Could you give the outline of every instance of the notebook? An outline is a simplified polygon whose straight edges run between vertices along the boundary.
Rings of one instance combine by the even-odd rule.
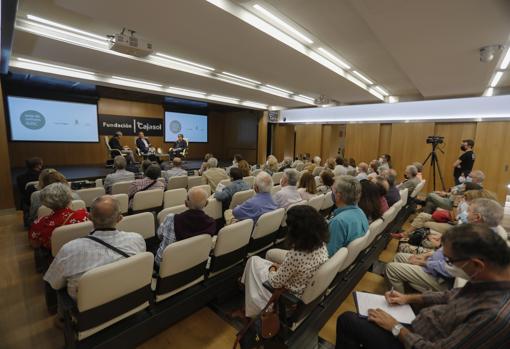
[[[412,309],[409,304],[401,305],[392,305],[388,304],[384,296],[385,295],[379,295],[363,292],[353,292],[353,295],[358,313],[360,316],[367,317],[369,309],[382,309],[393,317],[399,322],[403,324],[409,324],[415,319],[415,315]]]

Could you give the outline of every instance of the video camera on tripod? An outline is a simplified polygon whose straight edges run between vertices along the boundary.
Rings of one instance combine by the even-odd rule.
[[[426,140],[426,144],[431,144],[436,145],[444,143],[444,136],[438,136],[434,135],[432,136],[428,136]]]

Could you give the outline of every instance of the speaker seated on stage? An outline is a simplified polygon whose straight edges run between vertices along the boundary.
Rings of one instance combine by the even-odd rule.
[[[175,142],[174,147],[169,149],[169,153],[170,159],[174,159],[172,158],[177,157],[183,158],[186,157],[187,153],[188,143],[186,139],[185,141],[183,134],[178,134],[178,138]]]
[[[134,163],[135,161],[133,153],[132,149],[131,151],[128,146],[122,146],[120,143],[120,137],[122,136],[122,132],[118,131],[109,139],[108,143],[110,148],[113,150],[115,149],[120,151],[122,154],[126,154],[126,155],[128,162]]]

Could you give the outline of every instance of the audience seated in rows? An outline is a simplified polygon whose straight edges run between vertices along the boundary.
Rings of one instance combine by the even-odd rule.
[[[305,163],[301,160],[299,159],[297,159],[292,163],[291,168],[296,169],[298,172],[303,170],[305,165]]]
[[[302,200],[309,200],[313,197],[316,196],[317,192],[315,180],[315,177],[309,172],[305,172],[301,177],[299,181],[298,190],[297,190]]]
[[[161,167],[157,164],[150,164],[145,171],[145,177],[140,179],[136,179],[131,185],[128,190],[129,202],[129,207],[132,208],[133,199],[136,193],[141,191],[157,189],[166,190],[166,185],[162,181],[158,180],[161,176]]]
[[[48,185],[40,191],[40,195],[41,203],[53,211],[50,215],[39,218],[32,224],[29,230],[29,237],[32,247],[37,248],[41,247],[48,250],[51,250],[51,237],[55,228],[65,225],[78,223],[88,220],[88,212],[84,209],[73,211],[70,207],[72,200],[72,191],[67,183],[56,182]]]
[[[367,163],[363,162],[362,162],[358,164],[358,172],[356,176],[356,179],[359,181],[368,179],[368,171],[369,167]]]
[[[249,185],[243,180],[243,176],[242,172],[240,168],[230,168],[230,174],[231,182],[220,191],[215,192],[213,197],[222,202],[223,211],[224,210],[228,209],[233,196],[237,192],[251,189]]]
[[[378,160],[372,160],[371,162],[370,160],[368,171],[368,179],[371,180],[375,179],[379,173],[378,171],[379,165],[379,164]]]
[[[367,218],[369,223],[370,223],[381,217],[383,213],[382,211],[380,189],[376,184],[369,180],[360,180],[361,190],[361,195],[358,204],[359,208],[364,212]]]
[[[445,290],[451,288],[455,276],[448,267],[444,257],[443,248],[440,248],[436,251],[417,255],[406,253],[397,253],[394,258],[394,262],[390,263],[386,266],[386,276],[393,287],[398,291],[404,293],[407,284],[417,291],[424,292],[432,290],[435,291]],[[501,205],[493,200],[480,198],[472,201],[468,208],[468,217],[467,219],[469,224],[485,224],[491,228],[492,233],[506,238],[505,234],[501,234],[498,227],[503,218],[503,209]]]
[[[277,172],[278,172],[278,162],[277,158],[273,155],[269,155],[267,158],[266,162],[262,168],[262,170],[266,172],[271,175]]]
[[[251,176],[251,167],[247,161],[243,159],[242,159],[238,162],[237,166],[241,171],[243,177],[246,177]]]
[[[172,168],[168,170],[162,172],[163,177],[167,183],[168,183],[171,177],[180,176],[187,176],[187,172],[186,170],[182,168],[182,162],[181,158],[177,157],[174,157],[172,161]]]
[[[389,188],[389,184],[387,180],[383,176],[377,175],[379,176],[375,177],[373,181],[377,186],[379,190],[379,196],[381,211],[381,215],[385,213],[389,208],[389,205],[386,199],[386,196],[388,192]]]
[[[420,162],[413,162],[413,164],[412,165],[416,167],[417,171],[417,175],[416,176],[420,181],[423,180],[423,173],[422,175],[423,169],[423,164]]]
[[[290,168],[291,168],[292,162],[292,158],[286,157],[280,164],[278,170],[278,172],[283,172],[285,169]]]
[[[330,169],[326,169],[321,172],[321,173],[319,177],[320,179],[320,184],[317,188],[317,193],[320,194],[325,194],[330,191],[334,183],[334,178],[333,174]]]
[[[380,175],[383,170],[389,170],[391,167],[391,156],[388,154],[382,154],[378,160],[378,166],[379,164],[377,171]]]
[[[226,171],[222,168],[218,168],[218,160],[212,156],[207,162],[207,170],[203,173],[203,177],[205,177],[208,183],[211,187],[212,191],[215,191],[220,181],[224,180],[229,178]]]
[[[391,169],[389,170],[385,170],[382,172],[384,177],[385,177],[389,185],[389,187],[386,195],[385,196],[387,202],[390,207],[394,204],[400,200],[400,192],[396,185],[397,174],[395,170]]]
[[[339,155],[335,158],[336,165],[333,171],[335,176],[347,175],[347,167],[345,166],[345,162],[344,158]]]
[[[188,210],[178,214],[169,214],[157,230],[157,236],[160,238],[161,242],[156,254],[155,261],[156,265],[159,265],[162,259],[163,253],[166,247],[174,242],[189,238],[198,235],[205,234],[216,235],[216,224],[215,220],[207,215],[203,210],[207,203],[208,194],[204,190],[198,187],[193,187],[188,191],[185,203]]]
[[[420,185],[421,180],[417,177],[417,173],[418,173],[416,168],[414,165],[410,165],[406,167],[404,175],[405,179],[399,186],[399,190],[408,189],[408,192],[410,196],[411,194],[419,183]]]
[[[226,210],[224,215],[227,224],[231,223],[234,221],[240,221],[246,219],[252,219],[255,223],[261,215],[267,212],[273,211],[278,208],[271,195],[271,190],[273,183],[271,176],[267,172],[263,171],[256,176],[255,180],[254,189],[256,193],[253,197],[247,200],[243,203],[237,206],[232,210]]]
[[[126,159],[122,156],[119,155],[114,158],[114,164],[115,172],[107,175],[104,181],[104,186],[106,194],[111,194],[113,184],[117,182],[126,181],[130,181],[135,179],[135,175],[132,171],[126,171],[127,163]]]
[[[297,189],[299,174],[297,170],[293,169],[286,169],[280,181],[281,188],[278,192],[274,194],[274,202],[281,208],[287,208],[291,205],[302,201],[301,196]]]
[[[428,213],[432,213],[437,207],[442,208],[446,210],[452,210],[454,203],[454,199],[451,195],[458,195],[462,194],[465,190],[482,189],[483,187],[483,182],[485,178],[485,174],[479,170],[475,170],[470,173],[470,175],[466,178],[466,182],[455,186],[451,188],[450,193],[439,191],[433,192],[428,194],[425,203],[424,212]]]
[[[31,223],[29,219],[30,197],[33,192],[38,189],[33,186],[26,188],[26,186],[29,182],[33,182],[38,181],[41,172],[43,168],[43,160],[38,157],[32,157],[25,161],[26,166],[26,170],[23,174],[19,175],[16,179],[18,192],[20,196],[20,207],[23,211],[23,218],[25,227],[29,227]]]
[[[504,241],[485,225],[464,224],[454,228],[446,233],[443,238],[445,263],[454,275],[461,276],[470,281],[464,287],[448,291],[411,295],[406,295],[396,291],[389,291],[384,295],[389,304],[415,304],[423,308],[409,327],[404,327],[395,319],[381,309],[370,309],[367,320],[351,312],[344,313],[338,318],[336,348],[341,349],[359,348],[361,344],[365,349],[420,348],[464,348],[468,349],[493,348],[507,348],[510,344],[508,326],[510,315],[510,250]]]
[[[366,216],[362,210],[357,206],[361,195],[361,185],[357,179],[351,176],[346,175],[338,178],[333,187],[332,195],[336,208],[333,212],[333,217],[329,223],[329,227],[330,239],[327,248],[330,257],[336,253],[340,248],[345,247],[354,240],[364,235],[368,229],[368,221]]]
[[[324,218],[310,206],[300,205],[287,210],[287,239],[290,247],[290,251],[279,251],[278,255],[284,255],[283,260],[273,261],[267,260],[257,256],[253,256],[247,261],[241,281],[245,286],[245,317],[256,317],[271,298],[271,292],[264,288],[263,283],[267,281],[275,288],[285,288],[296,297],[301,298],[304,291],[321,265],[327,261],[328,253],[325,244],[328,240],[328,228]]]
[[[226,168],[225,169],[228,175],[230,173],[230,169],[233,168],[238,168],[239,162],[244,159],[243,158],[241,154],[235,154],[233,159],[232,161],[232,165]]]
[[[213,157],[213,154],[209,153],[206,153],[204,157],[204,161],[203,161],[199,170],[198,169],[198,174],[201,175],[208,169],[208,160]]]
[[[43,205],[42,200],[41,190],[47,186],[53,183],[61,183],[69,185],[64,175],[54,169],[43,169],[39,176],[38,187],[38,191],[33,192],[31,195],[29,214],[29,223],[32,224],[38,217],[38,212],[39,208]],[[79,195],[74,192],[71,192],[72,200],[78,200],[80,199]]]
[[[79,238],[66,243],[59,251],[44,276],[44,280],[48,282],[54,290],[58,290],[67,286],[68,295],[76,300],[78,282],[79,278],[87,271],[113,262],[125,257],[121,254],[93,239],[98,239],[116,248],[125,254],[130,256],[146,250],[145,240],[140,234],[118,231],[115,226],[122,219],[119,204],[113,197],[106,195],[96,198],[91,206],[90,219],[93,223],[94,229],[90,236],[94,238]]]
[[[331,157],[327,159],[324,165],[324,169],[328,169],[332,172],[333,172],[336,166],[336,162],[334,158]]]

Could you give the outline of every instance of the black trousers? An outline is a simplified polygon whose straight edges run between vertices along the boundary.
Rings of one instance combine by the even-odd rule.
[[[366,349],[400,349],[404,348],[400,341],[392,335],[392,333],[381,328],[375,324],[370,322],[366,319],[353,312],[346,312],[338,317],[337,321],[336,344],[336,349],[359,349],[361,344]]]

